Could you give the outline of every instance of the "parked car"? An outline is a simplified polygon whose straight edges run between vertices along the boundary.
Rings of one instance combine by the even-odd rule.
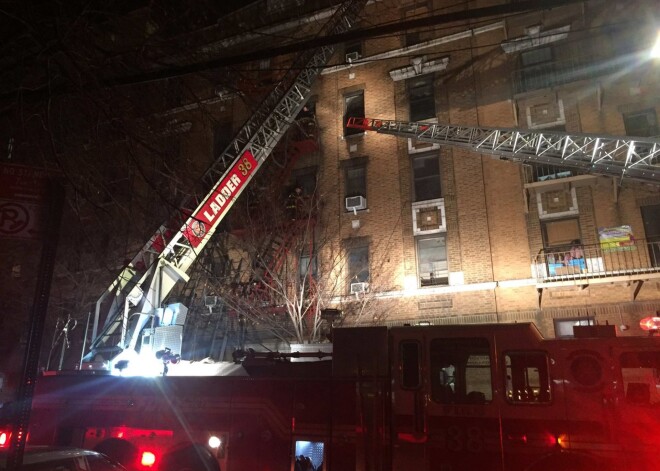
[[[25,450],[23,458],[23,464],[20,469],[23,471],[126,471],[124,467],[102,454],[94,451],[75,448],[65,448],[38,446],[28,446]],[[0,470],[7,470],[7,465],[8,449],[0,448]]]

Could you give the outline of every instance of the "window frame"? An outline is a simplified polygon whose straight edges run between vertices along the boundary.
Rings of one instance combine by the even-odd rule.
[[[347,125],[348,119],[352,117],[358,117],[362,118],[366,117],[365,104],[365,89],[360,89],[349,92],[343,94],[343,104],[344,108],[343,117],[343,137],[348,138],[352,136],[360,135],[364,135],[364,130],[360,129],[348,128]],[[361,96],[361,105],[356,105],[361,109],[350,111],[355,105],[351,104],[351,100],[356,98]],[[355,111],[360,111],[359,113],[355,113]]]
[[[346,271],[347,291],[350,295],[350,288],[352,283],[365,283],[369,284],[371,281],[371,269],[370,264],[371,260],[370,247],[369,241],[365,238],[360,238],[356,241],[348,241],[345,247],[346,255]],[[352,261],[352,256],[361,251],[364,251],[363,257],[366,254],[366,260],[363,260],[360,264],[356,265]],[[361,276],[362,272],[366,272],[366,276]]]
[[[435,100],[435,75],[433,72],[406,79],[406,91],[409,109],[409,121],[414,122],[437,119],[437,108]],[[432,109],[432,113],[428,113]],[[412,84],[417,83],[417,85]]]
[[[344,44],[344,52],[345,56],[352,53],[357,53],[359,59],[363,57],[363,53],[364,45],[362,40],[354,40],[356,41],[351,41]]]
[[[429,15],[432,10],[432,4],[430,0],[415,0],[409,4],[401,7],[401,17],[403,22],[425,15]],[[427,38],[430,34],[428,29],[421,28],[414,28],[414,30],[405,30],[403,33],[403,46],[407,47],[422,43],[428,40]]]
[[[292,183],[291,187],[294,188],[297,186],[301,187],[305,196],[311,196],[315,194],[318,185],[318,181],[317,177],[318,173],[318,166],[310,166],[294,170],[291,177]]]
[[[572,327],[579,326],[587,326],[596,325],[595,317],[585,316],[587,317],[557,318],[553,319],[553,330],[556,338],[574,338],[574,332],[569,335],[560,335],[561,328],[558,327],[565,324],[573,323]]]
[[[342,162],[344,183],[343,188],[344,200],[350,197],[361,196],[367,199],[367,177],[368,159],[365,157],[361,157],[357,158],[353,158]],[[358,169],[362,171],[362,176],[357,185],[353,186],[357,179],[349,176],[349,172],[354,171]]]
[[[449,283],[449,267],[447,249],[447,236],[446,232],[438,232],[438,233],[416,236],[415,239],[415,251],[417,266],[417,271],[418,283],[421,288],[440,286],[447,286]],[[442,275],[437,277],[438,282],[432,282],[436,277],[433,275],[430,276],[431,282],[425,284],[423,280],[421,268],[422,265],[420,257],[420,242],[432,239],[437,239],[439,238],[444,238],[444,247],[445,257],[444,262],[446,267],[444,273],[446,276]],[[439,272],[443,272],[440,268],[432,273]],[[435,261],[428,263],[437,263]]]
[[[545,45],[522,51],[521,51],[518,58],[518,67],[517,74],[522,84],[522,90],[519,91],[520,93],[547,88],[545,77],[550,74],[554,74],[556,66],[556,54],[553,46]],[[527,63],[525,57],[533,57],[533,54],[547,50],[549,53],[549,57],[541,58],[538,60]]]
[[[657,137],[660,133],[660,127],[658,123],[658,116],[655,108],[648,108],[627,113],[623,113],[622,117],[625,131],[627,136],[636,137]],[[641,116],[652,116],[654,123],[647,121],[649,128],[649,133],[643,133],[635,134],[629,119]]]
[[[552,46],[540,46],[542,47],[531,48],[533,49],[524,50],[520,52],[520,64],[521,68],[528,68],[555,61],[555,52]],[[542,51],[548,51],[549,57],[541,57],[540,60],[535,60],[531,62],[526,62],[525,57],[539,57],[538,53]]]
[[[570,250],[573,241],[578,240],[581,245],[582,241],[580,222],[578,217],[573,217],[569,218],[559,218],[555,219],[541,220],[541,224],[540,227],[544,250],[552,249],[559,250]],[[574,221],[577,229],[577,237],[569,237],[565,243],[561,242],[554,244],[550,244],[548,240],[548,225],[556,224],[565,222]]]
[[[442,198],[442,185],[441,178],[440,157],[437,151],[432,151],[430,152],[410,155],[410,157],[413,197],[413,202],[418,203],[424,201],[430,201]],[[436,178],[435,182],[436,184],[433,190],[437,190],[437,195],[435,194],[427,198],[423,198],[419,195],[420,191],[418,191],[419,186],[418,183],[420,184],[426,181],[433,181],[433,178]],[[430,175],[427,170],[429,166],[425,164],[421,168],[425,173],[419,177],[416,174],[416,170],[415,163],[419,161],[430,161],[435,159],[435,164],[433,170],[438,172]]]
[[[502,369],[504,384],[503,383],[504,398],[508,404],[518,406],[520,405],[525,406],[545,406],[550,405],[554,402],[554,397],[552,385],[552,377],[550,373],[550,356],[547,351],[539,350],[511,350],[502,352],[502,357],[503,367]],[[511,355],[542,355],[544,359],[545,370],[544,375],[548,389],[548,399],[546,400],[533,401],[525,400],[514,400],[509,397],[508,370],[511,367],[507,365],[507,358]],[[539,370],[539,382],[541,387],[543,381]]]
[[[301,285],[306,278],[310,278],[315,281],[318,280],[318,255],[315,249],[310,253],[300,254],[298,261],[298,276],[299,282]]]

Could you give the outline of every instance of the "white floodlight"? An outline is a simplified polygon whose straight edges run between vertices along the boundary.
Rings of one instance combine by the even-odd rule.
[[[660,29],[657,34],[655,43],[651,51],[651,58],[656,59],[660,59]]]

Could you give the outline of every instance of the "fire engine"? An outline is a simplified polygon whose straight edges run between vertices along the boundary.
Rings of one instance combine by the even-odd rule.
[[[18,404],[19,427],[0,429],[0,447],[9,445],[12,432],[24,438],[26,417],[30,417],[29,443],[93,447],[113,456],[133,470],[296,470],[300,469],[379,471],[409,469],[450,471],[480,469],[509,471],[526,470],[658,469],[655,458],[660,440],[660,343],[657,338],[616,337],[613,326],[590,326],[576,331],[576,338],[545,340],[532,324],[342,328],[333,330],[332,356],[327,352],[289,354],[244,352],[235,363],[195,364],[181,361],[178,353],[161,341],[181,335],[186,309],[165,304],[175,284],[189,280],[188,272],[238,197],[244,191],[311,96],[314,80],[333,53],[332,46],[304,52],[202,178],[208,190],[202,199],[185,201],[177,215],[159,228],[97,301],[92,325],[92,343],[79,371],[26,378]],[[578,168],[586,172],[658,184],[660,144],[658,140],[419,123],[353,117],[348,126],[441,145],[459,146],[513,160]],[[341,3],[321,33],[335,34],[351,28],[366,0]],[[151,377],[121,375],[145,359],[159,363],[163,375]],[[654,318],[642,325],[654,332],[658,322]]]
[[[656,337],[617,337],[614,326],[575,326],[575,338],[544,339],[533,324],[513,324],[338,328],[333,331],[333,353],[323,353],[297,354],[244,352],[240,362],[226,364],[225,376],[178,376],[179,363],[172,365],[168,376],[128,377],[94,374],[56,374],[38,378],[28,439],[29,443],[73,445],[100,450],[119,459],[132,470],[293,470],[301,456],[308,457],[316,470],[500,470],[505,471],[658,469],[657,451],[660,444],[660,339]],[[643,321],[648,329],[657,330],[660,318]]]

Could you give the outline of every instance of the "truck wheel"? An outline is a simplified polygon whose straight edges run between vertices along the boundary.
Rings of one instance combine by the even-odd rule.
[[[135,469],[138,458],[138,449],[130,443],[124,440],[116,438],[110,438],[98,444],[94,450],[105,455],[114,460],[120,463],[129,470]]]
[[[216,459],[213,455],[205,446],[197,444],[188,444],[169,450],[164,456],[161,462],[160,470],[165,471],[220,471],[219,465]]]

